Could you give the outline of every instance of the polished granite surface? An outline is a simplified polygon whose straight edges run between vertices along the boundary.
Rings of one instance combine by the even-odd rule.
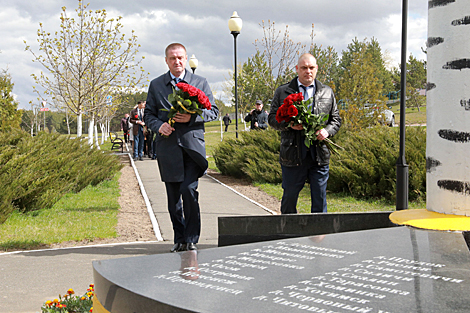
[[[462,233],[437,232],[413,229],[406,227],[396,227],[383,229],[369,230],[264,242],[183,252],[93,262],[96,297],[107,311],[115,312],[302,312],[470,312],[470,253]]]

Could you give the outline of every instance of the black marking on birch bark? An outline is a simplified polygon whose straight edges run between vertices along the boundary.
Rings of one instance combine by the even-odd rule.
[[[439,161],[433,158],[429,157],[427,157],[426,160],[426,171],[429,173],[435,170],[436,168],[437,167],[442,165],[443,164]]]
[[[464,99],[460,100],[460,102],[461,106],[465,108],[465,110],[468,110],[466,111],[470,110],[470,99],[467,100]]]
[[[470,195],[470,183],[466,182],[459,181],[453,180],[438,180],[437,184],[439,188],[459,193],[465,195]]]
[[[451,23],[451,25],[456,26],[465,25],[470,24],[470,16],[465,16],[464,18],[453,20]]]
[[[457,131],[448,129],[444,129],[438,131],[439,136],[444,139],[458,143],[466,143],[470,141],[470,133]]]
[[[459,59],[457,60],[451,61],[442,66],[443,69],[452,69],[461,70],[465,68],[470,68],[470,59]]]
[[[456,1],[457,0],[430,0],[428,3],[428,8],[430,9],[434,7],[443,6],[445,6]]]
[[[428,37],[427,43],[426,44],[428,48],[438,45],[444,42],[444,38],[440,37]]]
[[[429,82],[426,84],[426,91],[428,91],[432,89],[436,88],[436,84]]]

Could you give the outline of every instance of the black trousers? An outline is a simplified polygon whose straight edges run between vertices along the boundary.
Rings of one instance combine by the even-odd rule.
[[[125,144],[126,143],[130,142],[129,141],[129,130],[127,131],[123,131],[124,137]]]
[[[184,153],[184,182],[165,182],[168,204],[168,209],[173,226],[175,243],[197,243],[199,239],[201,227],[200,213],[200,209],[198,201],[198,180],[200,171],[200,167],[190,158],[188,154]]]

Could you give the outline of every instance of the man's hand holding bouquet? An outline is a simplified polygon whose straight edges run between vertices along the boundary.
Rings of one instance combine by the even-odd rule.
[[[167,97],[172,107],[169,109],[160,109],[164,111],[168,111],[168,123],[171,129],[169,132],[161,132],[166,138],[174,130],[173,126],[175,122],[183,123],[188,122],[193,114],[196,114],[202,117],[202,113],[203,109],[211,110],[211,104],[208,98],[203,91],[195,87],[185,83],[176,84],[177,89],[174,89],[172,94]]]
[[[320,115],[312,113],[309,107],[312,103],[312,99],[304,101],[302,93],[295,93],[297,94],[292,94],[285,98],[282,105],[278,109],[276,115],[276,119],[278,123],[284,121],[293,129],[302,131],[305,136],[305,146],[310,147],[316,139],[321,143],[326,145],[333,154],[340,154],[335,148],[343,149],[324,135],[322,130],[327,122],[329,117],[328,113]]]

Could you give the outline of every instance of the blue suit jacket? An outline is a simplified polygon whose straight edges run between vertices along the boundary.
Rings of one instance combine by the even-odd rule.
[[[208,167],[206,156],[204,136],[204,122],[215,120],[218,115],[218,109],[214,101],[213,96],[206,78],[199,76],[186,71],[183,81],[203,91],[209,99],[212,106],[211,110],[204,109],[202,114],[203,118],[197,115],[192,115],[191,120],[187,123],[176,123],[172,126],[176,129],[168,138],[158,135],[156,139],[156,154],[162,181],[167,182],[181,182],[184,178],[183,150],[200,166],[200,176],[202,176]],[[163,123],[168,122],[168,112],[161,109],[170,109],[171,105],[168,100],[168,95],[173,92],[174,82],[171,78],[170,72],[168,72],[151,81],[149,88],[144,115],[144,119],[148,128],[158,134],[158,130]]]

